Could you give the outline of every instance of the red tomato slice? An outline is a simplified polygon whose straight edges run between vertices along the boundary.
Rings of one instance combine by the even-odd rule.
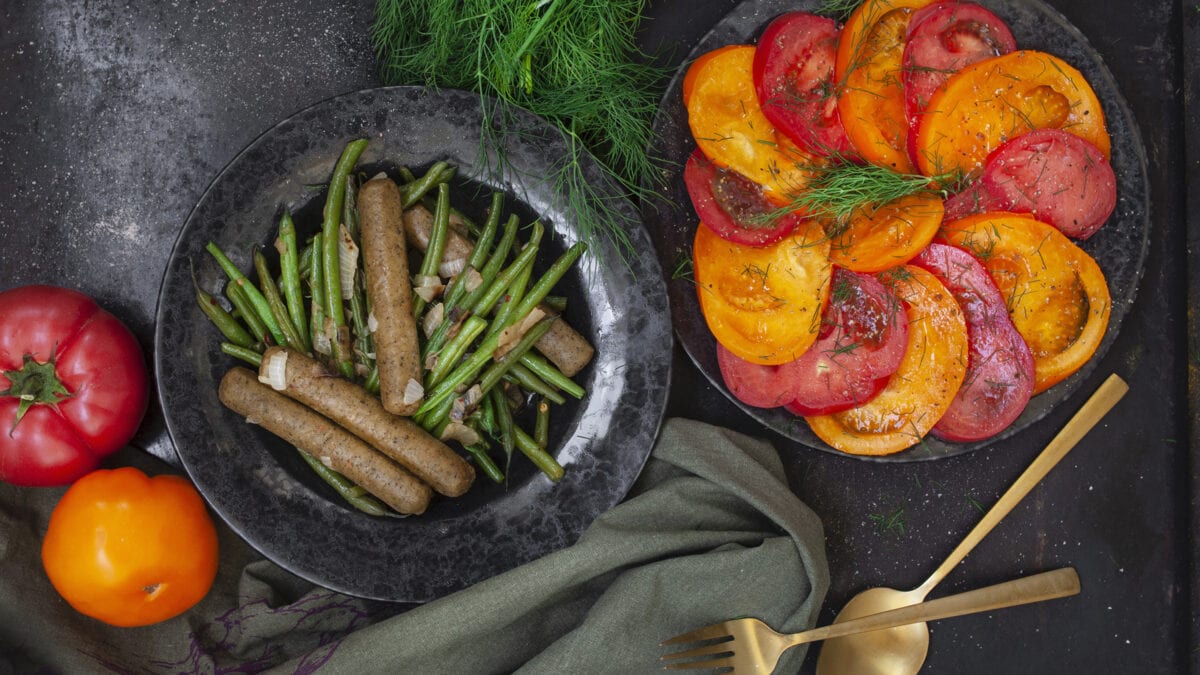
[[[763,113],[772,124],[804,149],[822,156],[845,155],[851,152],[852,148],[841,121],[837,105],[836,88],[833,83],[836,52],[840,30],[834,20],[804,12],[794,12],[780,15],[769,25],[760,38],[753,65],[755,88]]]
[[[802,357],[780,368],[795,394],[787,409],[804,416],[831,414],[865,403],[883,388],[902,360],[908,340],[908,316],[896,296],[874,277],[835,267],[830,292],[830,299],[822,317],[822,326],[816,343]]]
[[[980,182],[990,197],[993,209],[1030,214],[1072,237],[1086,239],[1102,226],[1114,209],[1116,202],[1116,179],[1111,165],[1102,152],[1089,142],[1073,134],[1057,129],[1040,129],[1019,136],[996,149],[988,158]]]
[[[790,213],[777,217],[772,216],[779,209],[765,197],[762,186],[732,170],[718,167],[705,157],[699,149],[692,153],[685,166],[684,180],[693,206],[702,223],[723,239],[747,246],[764,246],[776,243],[792,232],[803,219],[799,213]]]
[[[1016,49],[1016,42],[1006,24],[990,11],[976,4],[951,0],[945,0],[922,8],[913,14],[908,24],[907,41],[902,58],[905,95],[905,110],[909,125],[908,150],[911,159],[916,165],[916,139],[920,116],[925,110],[932,95],[946,80],[950,74],[966,66],[994,56],[1010,53]]]
[[[934,274],[952,294],[963,312],[967,329],[969,353],[966,375],[955,399],[931,432],[948,441],[965,442],[987,439],[1008,427],[1025,408],[1032,394],[1035,376],[1032,352],[1009,318],[1005,301],[985,267],[973,255],[962,249],[933,242],[912,263]]]
[[[950,222],[970,215],[992,211],[999,211],[1004,210],[997,205],[991,196],[983,187],[979,180],[974,180],[966,188],[956,194],[949,197],[945,200],[943,205],[944,209],[943,222]]]
[[[789,402],[796,397],[797,381],[784,371],[785,366],[760,365],[740,358],[718,343],[716,344],[719,369],[726,385],[738,400],[750,406],[765,408],[774,408]]]

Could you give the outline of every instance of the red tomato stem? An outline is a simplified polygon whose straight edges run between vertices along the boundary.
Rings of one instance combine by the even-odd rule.
[[[48,362],[40,363],[30,354],[24,354],[22,368],[16,370],[3,372],[4,377],[10,381],[10,387],[0,392],[0,396],[20,399],[12,427],[9,432],[10,436],[30,408],[37,404],[45,404],[53,406],[72,395],[59,378],[55,369],[55,359],[53,354]]]

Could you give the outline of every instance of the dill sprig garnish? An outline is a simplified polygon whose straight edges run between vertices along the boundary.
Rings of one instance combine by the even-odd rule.
[[[900,173],[872,164],[861,164],[848,161],[837,161],[826,166],[814,166],[812,179],[802,192],[796,195],[786,209],[801,210],[816,216],[830,218],[838,222],[846,222],[857,209],[872,205],[878,205],[918,193],[938,193],[946,196],[954,192],[959,181],[958,174],[951,172],[933,177],[916,174]]]
[[[815,13],[844,21],[858,6],[862,4],[863,0],[824,0],[817,9]]]
[[[577,215],[581,239],[603,236],[611,240],[624,260],[636,254],[626,235],[635,218],[622,214],[613,202],[597,198],[600,193],[585,174],[581,160],[587,151],[596,157],[603,171],[630,195],[648,199],[661,179],[653,158],[646,151],[653,134],[652,124],[666,71],[649,64],[650,58],[638,48],[634,39],[646,0],[609,0],[605,2],[572,2],[568,0],[377,0],[372,39],[384,82],[469,90],[527,110],[549,121],[562,133],[569,150],[545,180],[563,200],[559,205]],[[495,149],[498,162],[505,163],[506,119],[485,104],[482,144]]]

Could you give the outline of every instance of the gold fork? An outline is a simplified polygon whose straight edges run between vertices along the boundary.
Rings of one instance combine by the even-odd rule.
[[[709,643],[689,650],[663,655],[664,669],[698,669],[731,668],[735,672],[751,672],[768,673],[774,670],[782,653],[794,646],[851,634],[946,618],[1070,596],[1080,591],[1079,578],[1074,568],[1066,567],[856,619],[792,634],[780,634],[758,619],[748,618],[724,621],[665,640],[662,645],[675,645],[693,642]]]

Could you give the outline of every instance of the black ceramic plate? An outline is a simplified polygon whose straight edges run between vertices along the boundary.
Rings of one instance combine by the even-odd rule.
[[[454,193],[457,207],[478,218],[494,187],[508,193],[507,208],[545,223],[553,255],[580,239],[572,212],[560,207],[546,177],[567,151],[560,135],[538,117],[516,110],[508,118],[513,129],[503,170],[484,169],[479,163],[481,106],[477,96],[457,91],[399,87],[355,92],[324,101],[276,125],[247,147],[219,174],[190,215],[175,245],[160,293],[155,342],[158,389],[168,428],[184,467],[217,513],[241,536],[270,559],[308,580],[348,594],[393,601],[428,601],[571,544],[593,519],[622,499],[640,471],[656,438],[667,395],[672,346],[668,306],[658,262],[650,254],[623,266],[610,248],[584,258],[557,288],[570,297],[566,320],[591,339],[598,353],[577,380],[589,390],[585,399],[553,414],[551,447],[567,474],[554,485],[519,456],[514,457],[507,487],[481,478],[467,495],[454,501],[439,497],[421,517],[376,519],[349,508],[301,462],[294,449],[221,407],[216,384],[234,361],[219,351],[219,335],[197,308],[191,277],[215,295],[223,285],[221,273],[203,247],[214,240],[246,271],[252,246],[270,246],[280,208],[287,206],[297,213],[298,229],[316,232],[325,183],[345,143],[360,136],[371,140],[359,166],[422,168],[442,158],[460,167]],[[638,223],[636,212],[587,160],[586,170],[603,195],[614,196],[631,223]],[[636,250],[650,250],[649,237],[639,224],[628,231]]]
[[[1057,12],[1035,0],[982,0],[978,3],[992,10],[1009,24],[1020,48],[1043,50],[1064,59],[1084,73],[1102,103],[1112,143],[1112,163],[1118,182],[1118,200],[1115,211],[1103,228],[1081,246],[1098,261],[1106,276],[1113,303],[1108,331],[1095,356],[1078,373],[1032,399],[1026,410],[1007,430],[992,440],[1009,437],[1030,426],[1076,392],[1111,345],[1135,297],[1149,242],[1149,200],[1145,151],[1135,121],[1110,72],[1082,34]],[[697,56],[723,45],[753,43],[772,18],[788,11],[815,11],[819,3],[809,0],[747,0],[736,5],[697,45],[668,87],[655,121],[656,147],[669,166],[666,191],[668,206],[643,209],[643,218],[650,229],[663,267],[671,271],[691,256],[692,242],[697,221],[681,177],[683,164],[694,147],[680,93],[686,66]],[[754,419],[786,437],[813,448],[841,454],[817,438],[803,420],[781,409],[760,409],[742,404],[725,387],[717,364],[715,342],[701,314],[694,284],[685,278],[667,280],[674,327],[687,353],[711,382]],[[862,458],[877,461],[910,461],[947,457],[986,446],[991,440],[968,444],[948,443],[929,436],[920,444],[894,455]]]

